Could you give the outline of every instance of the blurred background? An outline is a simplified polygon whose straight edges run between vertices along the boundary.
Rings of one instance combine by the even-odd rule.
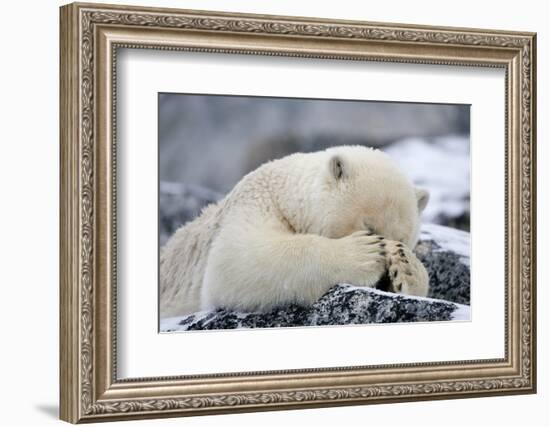
[[[321,100],[236,96],[172,94],[159,94],[159,153],[160,199],[159,203],[160,239],[161,246],[177,228],[197,216],[205,205],[221,198],[246,174],[265,162],[295,152],[307,152],[321,150],[331,146],[356,144],[380,148],[393,157],[415,184],[429,190],[431,198],[422,220],[469,231],[470,223],[470,105],[427,104],[359,101]]]

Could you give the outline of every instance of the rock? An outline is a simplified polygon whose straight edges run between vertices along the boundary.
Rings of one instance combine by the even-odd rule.
[[[424,224],[421,229],[420,240],[414,251],[426,268],[430,277],[430,291],[428,297],[439,299],[470,305],[470,233],[434,224]]]
[[[200,330],[279,327],[336,325],[432,321],[465,320],[469,318],[469,307],[445,301],[398,295],[374,289],[342,284],[333,287],[312,306],[292,305],[275,309],[268,313],[246,313],[234,312],[224,309],[197,313],[179,318],[161,319],[161,331],[166,332],[189,330]]]
[[[470,304],[469,233],[434,224],[426,224],[422,226],[420,242],[415,249],[417,255],[425,265],[430,277],[430,290],[429,299],[395,294],[375,289],[354,286],[347,284],[340,284],[333,287],[315,303],[310,306],[291,305],[277,308],[267,313],[252,313],[234,312],[222,308],[181,317],[161,319],[161,331],[166,332],[174,331],[249,328],[337,325],[379,323],[470,320]]]
[[[190,185],[161,181],[160,185],[159,198],[160,207],[159,211],[159,230],[160,246],[164,245],[170,236],[181,226],[197,217],[205,206],[209,204],[217,201],[223,197],[222,195],[206,188],[194,185]]]

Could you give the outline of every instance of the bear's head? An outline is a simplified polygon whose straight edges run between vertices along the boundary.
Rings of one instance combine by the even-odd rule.
[[[417,244],[420,224],[420,216],[428,201],[429,195],[426,190],[415,188],[411,181],[402,173],[392,159],[382,151],[360,146],[341,146],[328,149],[317,154],[315,162],[305,161],[306,165],[316,164],[314,178],[308,181],[311,186],[309,197],[301,200],[308,205],[305,210],[307,228],[306,232],[322,235],[331,238],[339,238],[360,230],[366,229],[392,240],[401,241],[412,249]]]

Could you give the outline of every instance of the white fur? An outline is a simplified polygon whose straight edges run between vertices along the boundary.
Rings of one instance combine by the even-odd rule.
[[[334,284],[346,282],[361,286],[374,286],[392,262],[395,268],[396,259],[383,251],[386,242],[402,242],[410,248],[414,247],[418,238],[420,212],[427,202],[428,193],[416,190],[387,155],[380,151],[358,146],[342,146],[315,153],[298,153],[267,163],[245,176],[223,200],[206,208],[198,218],[177,230],[161,251],[160,270],[160,317],[176,316],[221,306],[239,310],[267,310],[277,305],[291,303],[313,303]],[[403,284],[401,292],[425,296],[428,290],[427,275],[423,266],[408,250],[405,256],[415,273],[409,282]],[[370,235],[365,230],[373,231],[376,235]]]

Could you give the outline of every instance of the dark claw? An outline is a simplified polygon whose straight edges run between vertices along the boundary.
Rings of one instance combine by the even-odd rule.
[[[381,251],[379,254],[382,256],[386,256],[386,251]]]
[[[384,237],[380,236],[379,235],[378,240],[384,240]]]
[[[408,264],[409,263],[407,259],[403,259],[402,262],[406,264]]]
[[[398,243],[397,245],[396,243],[396,247],[401,248],[403,248],[403,244],[402,243]]]
[[[386,246],[386,243],[382,242],[381,244],[380,242],[380,247],[382,248]]]
[[[391,282],[389,276],[386,274],[384,274],[378,283],[377,282],[376,289],[377,289],[385,291],[390,291],[391,287]]]

